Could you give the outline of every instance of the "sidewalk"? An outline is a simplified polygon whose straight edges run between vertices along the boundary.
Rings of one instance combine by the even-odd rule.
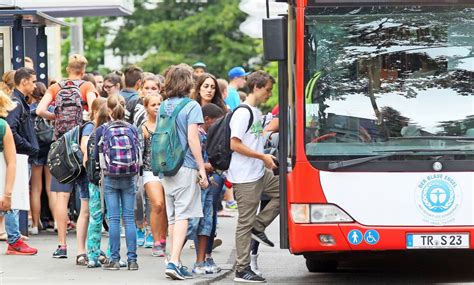
[[[171,281],[165,278],[164,272],[165,268],[164,258],[151,257],[151,248],[138,248],[138,263],[141,268],[137,271],[129,271],[123,268],[119,271],[106,271],[100,268],[88,268],[75,265],[76,248],[77,248],[75,232],[68,234],[68,259],[55,259],[51,257],[53,252],[57,246],[57,238],[55,234],[42,231],[40,235],[30,237],[28,244],[39,249],[37,256],[5,256],[6,244],[0,246],[0,285],[41,284],[115,284],[177,284],[176,281]],[[220,273],[213,275],[208,275],[185,281],[177,282],[181,284],[206,284],[232,270],[232,264],[229,264],[229,258],[233,252],[235,241],[235,227],[237,212],[234,218],[219,218],[218,231],[218,237],[223,240],[223,244],[214,250],[213,257],[216,263],[223,269]],[[189,248],[189,241],[183,251],[182,261],[184,265],[191,269],[195,261],[195,250]],[[121,238],[121,257],[126,257],[125,239]],[[102,242],[103,250],[107,244],[107,237],[103,237]]]

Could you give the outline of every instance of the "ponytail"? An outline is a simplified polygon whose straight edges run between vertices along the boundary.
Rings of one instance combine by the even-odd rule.
[[[111,113],[110,115],[113,120],[123,120],[125,117],[125,109],[124,107],[125,103],[122,96],[122,98],[121,98],[117,95],[113,95],[108,97],[107,102],[107,106]]]

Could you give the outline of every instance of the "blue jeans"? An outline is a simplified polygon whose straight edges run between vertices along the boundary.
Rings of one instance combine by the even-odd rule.
[[[122,206],[123,219],[125,228],[125,233],[127,249],[127,261],[129,262],[137,260],[137,245],[136,226],[134,216],[134,211],[136,195],[136,189],[137,177],[110,178],[106,176],[104,179],[104,188],[105,200],[107,207],[109,222],[109,239],[111,254],[111,260],[117,262],[120,260],[120,206]]]
[[[5,214],[5,229],[7,233],[7,240],[8,244],[13,244],[17,242],[21,237],[21,235],[19,227],[19,211],[17,210],[11,210]]]
[[[211,193],[212,197],[213,206],[212,217],[212,228],[208,243],[207,249],[206,252],[207,254],[211,254],[213,249],[214,239],[216,235],[217,219],[217,214],[218,204],[220,201],[221,196],[223,187],[224,187],[224,181],[223,177],[215,173],[211,175],[214,179],[214,183],[210,188]]]

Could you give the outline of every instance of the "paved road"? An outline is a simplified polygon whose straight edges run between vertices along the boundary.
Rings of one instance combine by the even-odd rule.
[[[339,284],[372,283],[382,284],[387,283],[474,283],[474,253],[467,255],[444,254],[430,255],[419,255],[384,257],[376,257],[370,260],[346,262],[341,265],[337,273],[311,273],[307,270],[304,257],[291,255],[288,251],[275,248],[260,247],[259,265],[263,274],[269,284],[309,284],[324,283]],[[278,241],[278,221],[276,221],[266,230],[269,238]],[[234,284],[233,280],[234,274],[230,272],[225,279],[214,283],[221,284]]]
[[[327,283],[347,284],[360,283],[474,283],[474,255],[464,256],[442,255],[435,258],[431,256],[400,256],[389,258],[375,258],[371,260],[362,262],[347,262],[341,265],[339,271],[335,273],[309,273],[306,268],[304,257],[291,255],[288,251],[275,248],[261,247],[261,255],[259,261],[261,269],[270,284],[304,284]],[[66,260],[57,260],[50,257],[56,243],[56,237],[51,234],[43,234],[32,238],[31,244],[39,248],[39,255],[31,257],[0,255],[0,285],[41,284],[166,284],[178,283],[169,281],[164,276],[164,266],[163,259],[152,257],[148,249],[141,248],[138,250],[140,270],[135,272],[124,270],[117,272],[104,271],[100,269],[89,269],[74,265],[75,245],[74,233],[68,236],[70,258]],[[214,258],[217,262],[225,268],[223,275],[202,277],[178,284],[234,284],[233,280],[234,274],[230,271],[231,265],[229,261],[233,259],[235,218],[221,218],[219,224],[219,236],[224,240],[224,244],[216,250]],[[188,246],[184,251],[183,258],[185,265],[192,266],[195,257],[194,252]],[[278,243],[278,221],[274,221],[267,231],[269,237]]]
[[[138,248],[138,262],[140,267],[138,271],[121,270],[117,271],[106,271],[99,268],[91,269],[75,265],[76,245],[75,233],[69,233],[68,238],[68,250],[69,258],[60,260],[51,257],[56,245],[56,236],[51,233],[41,233],[40,235],[31,237],[29,243],[39,249],[37,256],[8,256],[3,253],[6,249],[5,245],[0,245],[0,281],[0,285],[45,284],[79,284],[83,285],[104,284],[177,284],[166,279],[164,275],[164,258],[152,257],[150,249]],[[215,261],[225,269],[222,273],[230,270],[232,266],[228,264],[229,256],[234,247],[235,218],[220,218],[218,229],[219,236],[223,241],[223,245],[215,250],[214,257]],[[188,244],[183,253],[183,263],[189,267],[193,266],[195,255],[194,249],[190,249]],[[179,284],[185,284],[206,283],[216,276],[209,275],[205,277],[197,278],[187,282],[179,282]],[[122,238],[121,256],[125,257],[125,239]],[[102,245],[106,244],[108,238],[104,237]]]

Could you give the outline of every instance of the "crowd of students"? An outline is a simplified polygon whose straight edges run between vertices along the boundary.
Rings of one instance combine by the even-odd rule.
[[[28,246],[19,230],[18,210],[10,208],[14,185],[17,154],[28,156],[30,171],[31,234],[35,235],[44,227],[41,217],[41,192],[45,188],[58,239],[58,246],[51,255],[55,258],[67,258],[67,232],[72,226],[70,204],[72,194],[81,198],[76,225],[77,245],[76,264],[94,268],[139,270],[137,246],[149,247],[153,256],[164,257],[167,263],[165,274],[173,280],[184,280],[200,274],[211,274],[221,271],[212,258],[212,250],[223,242],[216,238],[218,212],[224,191],[227,197],[226,208],[238,210],[236,237],[236,263],[235,282],[266,282],[258,270],[257,259],[258,243],[274,246],[263,231],[279,213],[278,179],[271,170],[276,168],[275,156],[264,152],[266,140],[263,134],[275,125],[275,120],[266,120],[257,106],[269,100],[275,79],[263,71],[248,73],[241,67],[234,67],[228,73],[229,82],[208,73],[206,65],[201,62],[192,65],[180,64],[171,66],[161,75],[147,73],[135,66],[130,66],[123,72],[114,72],[103,77],[98,73],[86,74],[87,59],[76,53],[69,58],[66,79],[53,83],[48,87],[37,81],[35,71],[28,67],[5,73],[0,92],[0,150],[4,155],[6,173],[4,193],[0,200],[0,216],[4,216],[8,254],[25,255],[37,254],[37,249]],[[67,183],[51,174],[54,164],[48,161],[48,153],[59,146],[59,140],[77,129],[78,143],[83,156],[84,171]],[[208,160],[207,133],[216,121],[230,115],[230,148],[233,152],[228,170],[219,172]],[[167,127],[175,130],[182,157],[175,172],[155,172],[157,160],[155,149]],[[193,240],[196,251],[196,261],[191,272],[181,262],[181,252],[187,240]],[[125,236],[127,252],[126,263],[120,256],[120,234]],[[100,245],[103,225],[108,226],[109,244],[107,248]],[[170,150],[165,159],[174,159],[175,148]],[[256,214],[263,194],[266,201]],[[239,94],[239,89],[247,89],[248,94]]]

